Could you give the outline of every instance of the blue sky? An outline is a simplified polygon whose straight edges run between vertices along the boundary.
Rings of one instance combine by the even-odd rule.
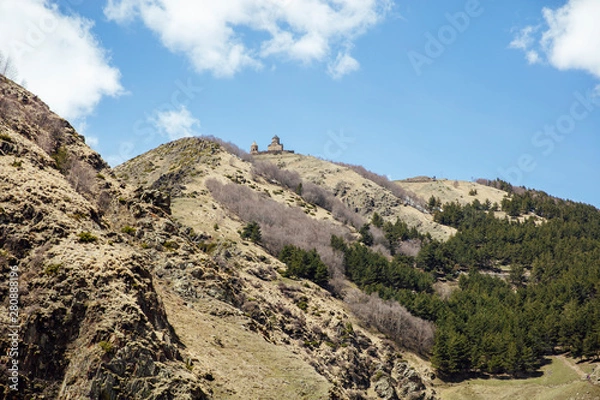
[[[500,178],[563,197],[600,206],[600,131],[600,4],[598,0],[523,1],[464,0],[460,1],[322,0],[159,0],[55,1],[33,0],[0,0],[0,52],[12,60],[12,76],[42,97],[55,110],[71,120],[101,155],[114,165],[172,139],[189,135],[214,135],[247,149],[254,139],[264,149],[273,135],[278,134],[288,149],[362,166],[395,179],[424,175],[453,179]]]

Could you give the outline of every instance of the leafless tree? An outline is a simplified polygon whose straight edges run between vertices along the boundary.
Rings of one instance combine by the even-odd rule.
[[[13,102],[5,96],[1,95],[0,96],[0,118],[6,119],[12,112],[14,107],[13,106]]]
[[[263,194],[244,186],[231,183],[223,184],[213,178],[205,181],[214,198],[231,212],[248,222],[255,221],[260,224],[264,246],[276,256],[285,245],[291,244],[306,250],[316,249],[325,263],[332,269],[342,267],[341,256],[333,251],[329,245],[332,235],[347,237],[350,233],[346,228],[322,221],[316,220],[306,215],[301,209],[293,208],[277,202]]]
[[[375,294],[367,295],[355,289],[348,291],[344,299],[349,305],[353,312],[362,320],[386,334],[399,345],[424,355],[428,354],[433,346],[434,330],[434,325],[429,322],[412,315],[402,306],[398,302],[389,300],[385,301],[381,299]]]
[[[14,80],[16,79],[18,75],[16,67],[10,57],[5,55],[0,51],[0,74],[9,79]]]
[[[302,183],[300,175],[296,172],[283,169],[272,163],[265,161],[255,161],[253,164],[252,174],[255,176],[260,176],[268,181],[273,182],[292,190],[297,190]]]
[[[411,240],[404,241],[400,243],[398,251],[402,254],[413,257],[417,256],[421,248],[421,241],[417,239],[409,239]]]

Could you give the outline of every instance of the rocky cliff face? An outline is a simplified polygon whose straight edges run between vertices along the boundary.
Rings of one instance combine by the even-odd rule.
[[[238,231],[244,223],[213,199],[204,182],[209,178],[242,182],[286,204],[299,204],[298,196],[272,183],[252,181],[251,167],[212,141],[189,139],[165,145],[118,168],[117,176],[66,122],[50,112],[39,99],[6,79],[0,82],[0,259],[0,298],[2,302],[0,347],[10,349],[10,271],[18,271],[19,302],[18,335],[19,392],[13,392],[7,380],[0,381],[0,397],[91,399],[282,399],[434,398],[425,364],[406,362],[415,358],[372,329],[362,326],[347,310],[343,302],[311,282],[286,279],[280,273],[285,266],[258,245],[240,239]],[[312,217],[334,223],[325,210],[311,209]],[[12,359],[2,352],[0,365],[9,365]]]
[[[168,321],[164,306],[157,293],[150,265],[167,257],[160,254],[152,254],[132,244],[128,234],[119,232],[126,222],[143,224],[158,237],[169,220],[163,217],[164,212],[139,198],[131,197],[112,176],[112,172],[97,154],[88,148],[67,122],[50,113],[47,107],[34,96],[8,81],[1,81],[0,86],[1,105],[0,132],[0,267],[2,278],[0,286],[2,331],[0,346],[5,349],[10,347],[7,325],[15,325],[9,319],[9,271],[18,271],[19,294],[18,335],[19,346],[16,358],[20,371],[18,391],[13,391],[5,378],[0,383],[2,398],[100,398],[104,399],[139,398],[178,398],[201,399],[206,397],[199,379],[186,368],[180,340]]]

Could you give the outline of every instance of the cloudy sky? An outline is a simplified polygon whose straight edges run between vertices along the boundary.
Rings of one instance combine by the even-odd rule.
[[[478,0],[157,0],[0,0],[0,53],[11,61],[10,75],[46,101],[52,109],[71,121],[113,166],[164,142],[189,135],[215,135],[247,149],[254,139],[264,149],[274,134],[279,135],[287,148],[328,159],[358,164],[395,179],[424,175],[454,179],[499,178],[600,207],[600,0],[544,0],[535,2]]]

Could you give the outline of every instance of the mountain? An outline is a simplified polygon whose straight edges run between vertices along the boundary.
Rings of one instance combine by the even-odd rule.
[[[39,98],[3,77],[0,81],[0,270],[5,278],[0,285],[2,304],[0,346],[8,350],[0,358],[0,369],[9,379],[0,381],[0,398],[121,399],[408,399],[545,398],[590,400],[600,395],[599,370],[593,362],[600,356],[600,212],[591,206],[558,199],[539,191],[517,188],[501,180],[467,182],[421,177],[396,182],[360,167],[282,151],[249,154],[234,145],[213,137],[186,138],[162,145],[112,169],[67,122],[51,112]]]
[[[97,153],[91,150],[69,124],[55,115],[35,96],[6,79],[1,79],[0,88],[0,265],[4,277],[13,277],[18,284],[18,305],[13,314],[2,313],[1,348],[10,348],[15,338],[19,344],[4,365],[14,368],[11,363],[16,360],[19,374],[15,392],[3,379],[0,389],[3,398],[178,398],[201,399],[207,396],[201,380],[186,367],[186,352],[181,340],[169,322],[166,309],[151,269],[151,265],[182,261],[163,252],[140,249],[123,227],[139,225],[136,234],[148,234],[156,240],[163,238],[179,243],[190,262],[202,263],[205,259],[169,219],[163,204],[153,205],[155,192],[135,193],[115,178],[113,172]],[[8,279],[3,279],[0,295],[7,310],[9,306],[9,293],[14,293]]]
[[[417,344],[416,338],[408,338],[404,347],[358,319],[353,311],[360,305],[382,308],[372,315],[404,317],[405,325],[424,335],[419,343],[425,348],[432,339],[431,325],[410,315],[403,309],[362,294],[339,275],[338,291],[288,274],[286,265],[273,256],[277,244],[241,239],[239,232],[248,224],[228,208],[226,183],[232,183],[288,209],[290,220],[308,224],[309,239],[333,231],[349,238],[358,236],[355,227],[332,216],[356,218],[342,203],[335,203],[335,213],[307,202],[293,190],[256,175],[255,166],[228,152],[227,145],[214,140],[191,138],[167,144],[112,170],[68,123],[51,112],[39,98],[3,77],[0,87],[0,269],[6,278],[0,286],[3,308],[14,312],[2,314],[0,347],[16,350],[2,355],[2,365],[9,377],[18,365],[18,381],[0,381],[0,398],[182,399],[226,398],[237,399],[290,399],[435,398],[430,367],[406,348]],[[342,301],[342,292],[355,302]],[[279,237],[283,244],[290,237]],[[387,193],[382,198],[394,201]]]

